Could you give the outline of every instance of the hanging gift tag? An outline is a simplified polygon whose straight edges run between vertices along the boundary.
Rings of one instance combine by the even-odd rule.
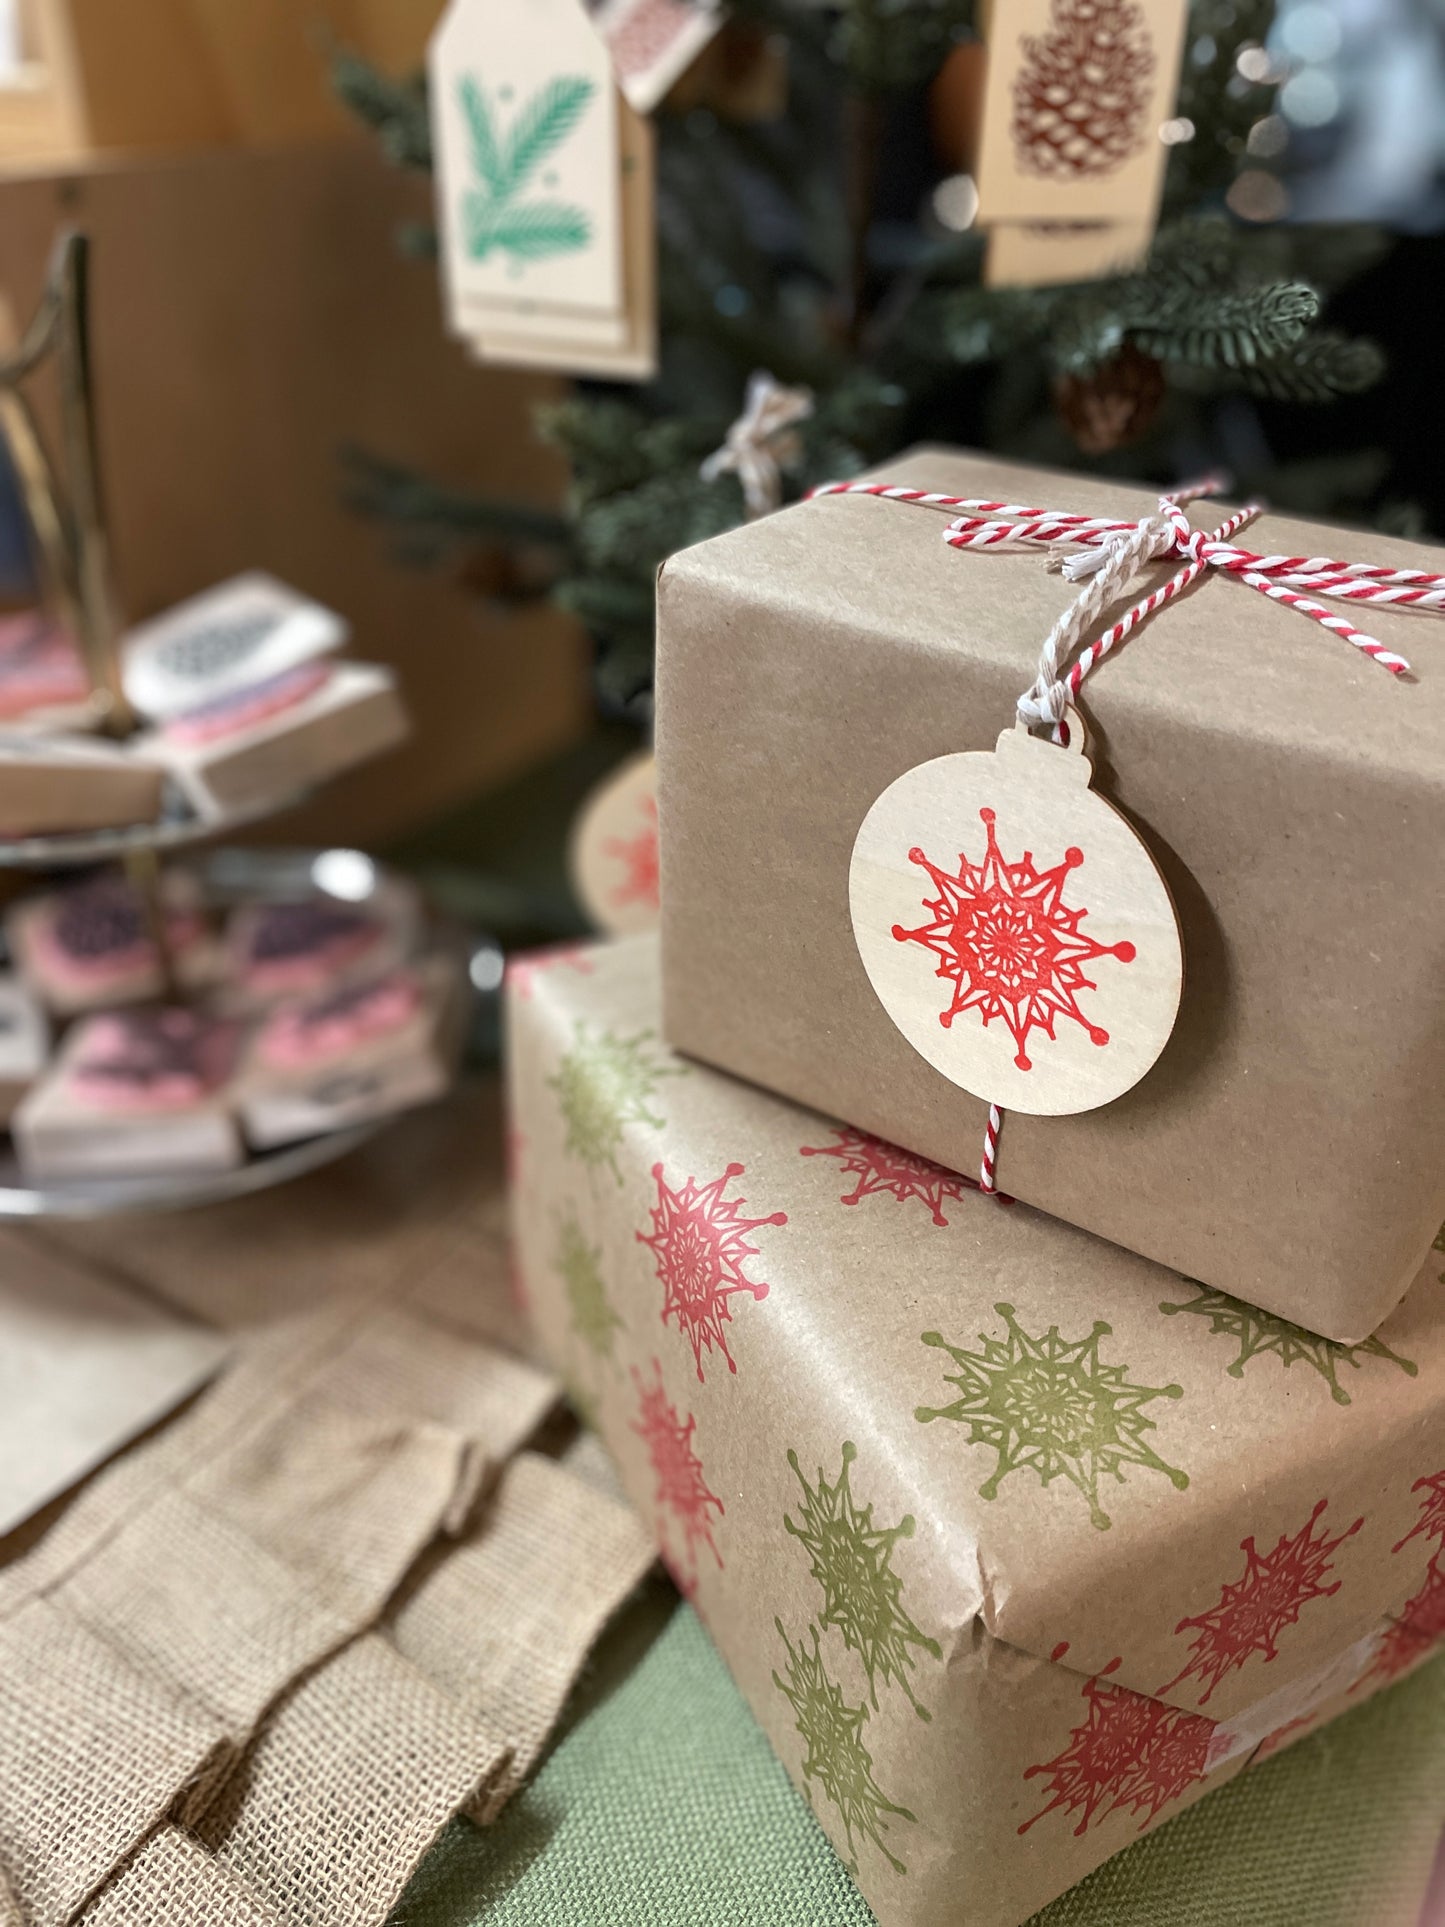
[[[341,649],[349,639],[349,626],[341,616],[260,570],[245,572],[196,595],[130,630],[122,642],[124,684],[127,698],[142,715],[157,720],[176,716]]]
[[[704,0],[592,0],[596,26],[609,50],[617,79],[632,106],[641,114],[651,113],[719,31],[726,17],[722,6]]]
[[[1182,989],[1182,947],[1170,895],[1147,848],[1122,814],[1092,790],[1080,719],[1069,711],[1069,750],[1011,728],[993,751],[945,756],[907,771],[877,798],[857,834],[850,869],[850,912],[858,949],[870,982],[891,1019],[916,1050],[949,1080],[994,1105],[1037,1115],[1064,1115],[1095,1109],[1128,1091],[1154,1064],[1172,1032]]]
[[[490,309],[480,327],[472,330],[472,351],[484,362],[553,370],[611,380],[646,381],[656,372],[657,349],[654,132],[650,122],[622,101],[618,105],[623,199],[624,303],[617,316],[582,317],[536,306],[507,315]]]
[[[1155,218],[1168,150],[1159,131],[1174,110],[1187,9],[1185,0],[1014,0],[993,8],[978,172],[979,220],[986,224],[1003,221],[1124,221]]]
[[[569,864],[573,884],[583,908],[597,928],[612,936],[656,929],[660,915],[658,822],[655,759],[650,750],[629,760],[589,796],[579,814],[571,841]]]
[[[608,54],[581,0],[452,0],[429,46],[429,74],[443,277],[451,326],[460,335],[474,335],[490,315],[503,324],[526,303],[562,309],[581,317],[616,316],[623,307],[623,286],[617,95]]]

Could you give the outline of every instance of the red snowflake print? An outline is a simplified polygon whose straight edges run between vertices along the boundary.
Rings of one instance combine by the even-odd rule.
[[[617,860],[623,871],[622,879],[609,893],[609,901],[616,910],[636,904],[655,910],[660,907],[660,864],[657,803],[653,796],[643,796],[637,800],[645,820],[643,826],[633,837],[610,837],[603,846],[604,854]]]
[[[595,965],[583,944],[551,946],[521,954],[509,960],[505,969],[505,982],[523,1001],[530,1001],[538,979],[549,970],[566,966],[581,974],[592,974]]]
[[[1180,1711],[1116,1683],[1109,1678],[1121,1662],[1117,1657],[1098,1675],[1084,1682],[1085,1718],[1071,1733],[1069,1745],[1053,1759],[1026,1769],[1025,1780],[1046,1775],[1050,1801],[1017,1829],[1020,1835],[1056,1809],[1079,1815],[1074,1834],[1081,1835],[1097,1820],[1119,1811],[1141,1816],[1140,1831],[1165,1807],[1206,1778],[1215,1723],[1202,1715]]]
[[[1078,992],[1098,988],[1084,973],[1084,965],[1105,956],[1131,963],[1136,948],[1128,941],[1102,946],[1079,930],[1088,909],[1066,907],[1061,898],[1070,872],[1085,862],[1081,850],[1071,846],[1054,869],[1037,870],[1031,852],[1012,865],[1003,860],[995,835],[995,811],[980,810],[988,842],[982,863],[976,866],[961,852],[956,876],[937,867],[918,847],[909,851],[910,859],[928,873],[938,894],[923,900],[932,920],[913,931],[895,924],[892,933],[896,941],[917,943],[940,959],[935,975],[952,983],[952,1000],[939,1019],[945,1029],[963,1012],[977,1009],[985,1026],[1000,1018],[1016,1041],[1016,1068],[1029,1071],[1028,1039],[1035,1029],[1056,1041],[1055,1022],[1062,1016],[1081,1026],[1095,1045],[1107,1045],[1109,1032],[1091,1023],[1078,1006]]]
[[[728,1200],[722,1195],[731,1181],[744,1173],[742,1164],[730,1163],[722,1176],[703,1185],[690,1176],[678,1190],[667,1184],[662,1163],[653,1166],[659,1201],[651,1209],[652,1233],[636,1232],[636,1240],[652,1248],[665,1294],[661,1318],[665,1326],[673,1320],[692,1345],[699,1382],[704,1380],[703,1354],[717,1348],[734,1374],[738,1368],[728,1348],[725,1326],[731,1322],[730,1298],[742,1292],[759,1301],[768,1295],[769,1285],[746,1278],[742,1266],[759,1253],[746,1235],[762,1227],[787,1224],[785,1212],[750,1220],[741,1214],[745,1199]]]
[[[664,1563],[685,1596],[691,1597],[697,1586],[697,1555],[699,1544],[707,1544],[720,1570],[724,1562],[712,1535],[713,1515],[723,1516],[724,1504],[708,1487],[693,1443],[697,1420],[690,1413],[684,1421],[662,1385],[660,1361],[653,1359],[653,1383],[646,1385],[634,1366],[631,1373],[639,1396],[638,1418],[630,1428],[644,1440],[656,1482],[655,1500],[666,1536],[671,1529],[682,1537],[681,1558],[665,1543],[663,1554]]]
[[[1433,1538],[1437,1543],[1436,1558],[1445,1544],[1445,1471],[1416,1480],[1411,1491],[1426,1494],[1420,1502],[1421,1516],[1414,1526],[1391,1550],[1396,1553],[1417,1537]]]
[[[1371,1667],[1353,1690],[1359,1690],[1367,1683],[1386,1684],[1403,1675],[1445,1639],[1445,1575],[1440,1568],[1437,1554],[1428,1567],[1422,1586],[1406,1603],[1399,1617],[1387,1627]]]
[[[916,1198],[928,1207],[935,1226],[948,1226],[942,1207],[945,1200],[960,1201],[965,1188],[978,1191],[978,1180],[949,1171],[889,1143],[852,1127],[836,1126],[837,1143],[823,1147],[800,1147],[800,1155],[837,1157],[842,1171],[857,1180],[854,1190],[839,1199],[845,1205],[856,1205],[871,1195],[891,1195],[900,1202]]]
[[[1328,1537],[1323,1526],[1315,1530],[1328,1501],[1321,1499],[1306,1522],[1293,1536],[1282,1534],[1272,1551],[1259,1553],[1252,1535],[1240,1544],[1247,1563],[1241,1578],[1224,1584],[1217,1604],[1201,1615],[1183,1618],[1175,1628],[1176,1633],[1195,1630],[1189,1661],[1176,1676],[1158,1690],[1161,1696],[1190,1678],[1203,1683],[1199,1704],[1206,1704],[1222,1681],[1258,1653],[1267,1664],[1277,1657],[1279,1636],[1297,1622],[1306,1603],[1337,1594],[1341,1581],[1324,1583],[1339,1547],[1363,1526],[1361,1517],[1336,1537]]]
[[[1116,1800],[1115,1807],[1140,1816],[1141,1831],[1164,1809],[1206,1778],[1212,1764],[1211,1752],[1217,1724],[1202,1715],[1165,1707],[1142,1760]]]
[[[1405,1674],[1445,1637],[1445,1575],[1440,1564],[1445,1547],[1445,1471],[1417,1480],[1411,1490],[1425,1494],[1420,1503],[1421,1516],[1412,1528],[1392,1549],[1396,1554],[1417,1537],[1434,1539],[1436,1544],[1421,1585],[1386,1631],[1373,1664],[1353,1690],[1360,1690],[1367,1684],[1385,1684]]]

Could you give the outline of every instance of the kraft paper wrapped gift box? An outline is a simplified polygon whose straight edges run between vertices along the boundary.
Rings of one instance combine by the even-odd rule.
[[[1445,1212],[1445,1001],[1439,993],[1445,959],[1445,616],[1330,603],[1416,665],[1413,679],[1397,679],[1310,619],[1212,571],[1127,639],[1082,687],[1096,789],[1130,817],[1164,874],[1182,925],[1185,983],[1178,1025],[1157,1064],[1124,1098],[1080,1116],[1005,1115],[997,1176],[1003,1189],[1059,1217],[1340,1341],[1359,1341],[1399,1302]],[[992,749],[1036,673],[1041,640],[1077,592],[1037,548],[955,552],[942,541],[948,512],[838,496],[788,510],[674,556],[659,580],[658,754],[666,1036],[679,1049],[966,1172],[979,1171],[987,1105],[944,1080],[896,1030],[869,986],[849,922],[849,861],[856,833],[875,799],[904,772],[942,754]],[[947,493],[1135,519],[1157,508],[1154,491],[924,449],[879,472],[883,479]],[[1267,514],[1238,538],[1255,549],[1442,570],[1445,553],[1375,535],[1325,529]],[[1206,501],[1190,510],[1196,525],[1216,526],[1224,512]]]
[[[518,1273],[544,1344],[607,1440],[626,1484],[772,1740],[885,1927],[1013,1927],[1151,1825],[1416,1664],[1445,1632],[1445,1257],[1437,1251],[1378,1336],[1352,1349],[1312,1337],[1045,1215],[977,1195],[963,1180],[667,1051],[660,1041],[656,940],[638,937],[609,948],[559,954],[514,974],[508,1011]]]

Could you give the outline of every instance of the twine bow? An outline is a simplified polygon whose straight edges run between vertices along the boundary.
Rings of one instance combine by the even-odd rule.
[[[802,452],[801,438],[795,433],[796,425],[812,415],[815,400],[809,388],[785,388],[767,371],[757,371],[750,377],[744,410],[729,429],[724,444],[701,465],[700,477],[711,482],[726,473],[736,473],[742,485],[749,519],[757,519],[776,510],[781,504],[783,469],[797,462]]]
[[[1050,726],[1057,740],[1065,740],[1063,719],[1087,674],[1126,636],[1210,569],[1242,581],[1257,592],[1309,616],[1399,677],[1409,672],[1409,662],[1312,597],[1437,610],[1445,609],[1445,574],[1327,558],[1258,553],[1235,545],[1232,537],[1264,511],[1260,503],[1246,505],[1212,531],[1194,530],[1183,509],[1189,501],[1219,493],[1224,483],[1214,477],[1159,497],[1158,511],[1131,522],[878,484],[837,482],[814,489],[809,497],[855,494],[959,512],[944,531],[944,540],[956,550],[1024,543],[1042,544],[1068,580],[1086,585],[1044,638],[1035,680],[1017,700],[1017,717],[1027,728]],[[1153,562],[1167,556],[1182,562],[1177,572],[1101,633],[1067,667],[1063,667],[1107,604],[1130,589]],[[981,1170],[981,1190],[997,1196],[996,1161],[1003,1111],[990,1103]]]

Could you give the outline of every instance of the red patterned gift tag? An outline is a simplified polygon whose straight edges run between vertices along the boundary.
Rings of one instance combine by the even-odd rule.
[[[1174,1028],[1182,986],[1182,946],[1170,896],[1147,848],[1123,816],[1093,790],[1078,717],[1071,714],[1069,750],[1014,729],[1003,732],[994,751],[941,757],[902,774],[874,803],[857,834],[850,871],[850,913],[861,960],[885,1010],[912,1046],[949,1080],[992,1104],[1040,1115],[1064,1115],[1103,1106],[1133,1087],[1155,1062]]]

